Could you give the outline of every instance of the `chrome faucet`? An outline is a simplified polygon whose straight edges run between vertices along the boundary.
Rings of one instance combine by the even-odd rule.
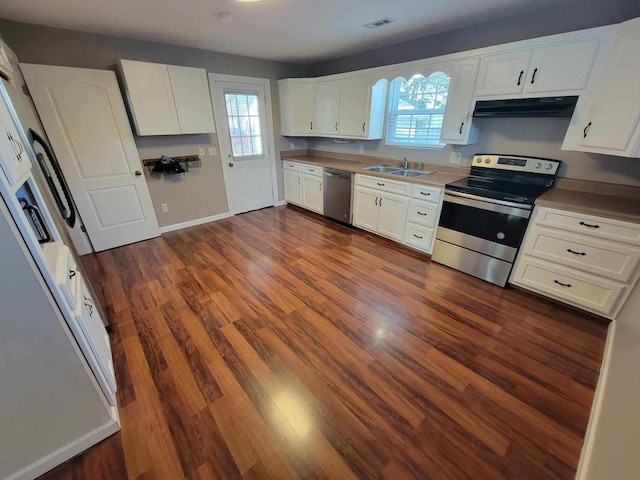
[[[418,170],[423,171],[424,169],[424,163],[422,159],[420,161],[419,159]]]
[[[394,156],[390,156],[387,158],[392,159],[398,161],[402,163],[405,170],[408,170],[409,168],[409,163],[406,157],[403,157],[402,160],[399,158]]]

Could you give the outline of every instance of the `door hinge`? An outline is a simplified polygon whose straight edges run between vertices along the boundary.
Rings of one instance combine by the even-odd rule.
[[[86,227],[83,224],[82,226],[81,224],[80,229],[83,233],[87,233]]]
[[[22,86],[22,90],[25,95],[27,96],[31,96],[30,93],[30,92],[26,84],[23,84]]]

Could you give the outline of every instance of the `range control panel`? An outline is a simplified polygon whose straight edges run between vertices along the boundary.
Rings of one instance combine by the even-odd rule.
[[[471,167],[478,167],[499,169],[553,175],[557,174],[561,161],[542,159],[531,157],[512,156],[485,154],[477,154],[473,158]]]

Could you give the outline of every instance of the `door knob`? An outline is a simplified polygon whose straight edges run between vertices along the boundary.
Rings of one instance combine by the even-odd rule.
[[[142,174],[142,172],[138,170],[136,171],[135,172],[135,176],[141,176]]]
[[[232,162],[230,162],[228,163],[229,167],[233,167],[234,165],[234,163]]]

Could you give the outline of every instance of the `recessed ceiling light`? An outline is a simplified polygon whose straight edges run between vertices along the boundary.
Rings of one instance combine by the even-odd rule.
[[[255,3],[263,0],[236,0],[237,2],[242,3]]]

